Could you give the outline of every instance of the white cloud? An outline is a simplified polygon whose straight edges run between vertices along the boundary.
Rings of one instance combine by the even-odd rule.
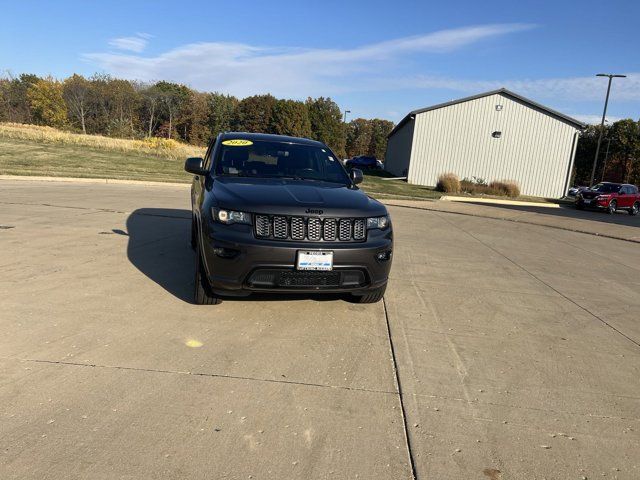
[[[127,51],[138,53],[142,52],[147,47],[148,41],[151,37],[151,35],[144,33],[137,33],[136,36],[124,37],[116,38],[109,40],[109,45],[117,49]]]
[[[365,88],[371,88],[371,81],[366,79],[382,76],[386,68],[398,62],[401,57],[413,53],[444,53],[489,39],[534,28],[527,24],[492,24],[444,30],[422,35],[402,38],[349,49],[310,49],[255,46],[239,43],[207,42],[184,45],[153,57],[121,53],[91,53],[83,55],[86,60],[117,76],[146,81],[165,79],[186,83],[197,89],[230,93],[242,97],[253,94],[268,92],[281,97],[298,97],[333,94]],[[110,45],[139,54],[146,46],[147,38],[137,36],[111,40]]]
[[[568,101],[603,101],[606,92],[607,80],[593,76],[562,78],[507,80],[465,80],[441,77],[415,76],[410,78],[386,79],[384,81],[388,88],[439,88],[474,93],[505,87],[517,93],[535,98],[547,98],[562,99]],[[612,88],[612,93],[617,101],[640,101],[640,72],[628,72],[627,78],[615,79]]]

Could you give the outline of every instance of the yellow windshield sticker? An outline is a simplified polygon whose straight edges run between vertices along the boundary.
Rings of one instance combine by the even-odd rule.
[[[223,145],[230,146],[248,146],[253,144],[253,142],[248,140],[242,139],[233,139],[229,140],[226,140],[222,142]]]

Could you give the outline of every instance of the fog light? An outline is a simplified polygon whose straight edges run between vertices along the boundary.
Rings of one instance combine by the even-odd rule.
[[[381,261],[387,261],[391,258],[392,252],[389,250],[385,251],[382,251],[377,253],[376,256],[376,260]]]
[[[213,253],[217,256],[223,258],[233,258],[238,255],[239,251],[231,249],[220,247],[217,247],[213,248]]]

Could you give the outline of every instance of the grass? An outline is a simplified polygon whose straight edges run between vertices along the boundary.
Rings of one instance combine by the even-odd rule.
[[[119,179],[185,183],[190,182],[192,177],[183,170],[184,161],[188,156],[204,156],[205,149],[163,139],[139,140],[114,139],[108,137],[70,133],[47,127],[6,123],[0,123],[0,174],[15,175]],[[399,180],[385,181],[381,179],[389,175],[382,172],[366,173],[362,188],[371,195],[382,198],[402,198],[425,199],[439,198],[441,194],[429,188],[409,184]]]
[[[205,149],[164,139],[138,140],[115,139],[107,137],[69,133],[48,127],[4,123],[0,123],[0,174],[17,175],[113,179],[189,183],[192,177],[183,170],[184,160],[190,156],[203,156]],[[411,185],[402,180],[383,180],[391,175],[380,171],[366,172],[361,188],[373,197],[426,200],[439,199],[444,194],[431,187]],[[533,197],[518,197],[518,200],[559,202]],[[503,198],[483,194],[480,198]]]
[[[169,139],[159,138],[147,138],[139,140],[114,138],[97,135],[85,135],[64,131],[49,127],[32,125],[2,122],[0,126],[0,140],[21,140],[33,142],[40,144],[74,147],[88,147],[103,151],[142,154],[177,160],[183,160],[191,156],[203,156],[205,149],[186,144]]]

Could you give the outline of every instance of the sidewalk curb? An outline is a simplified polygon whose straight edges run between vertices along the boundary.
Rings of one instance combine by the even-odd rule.
[[[426,208],[418,206],[413,206],[389,203],[385,201],[382,202],[386,205],[403,208],[413,209],[432,212],[457,215],[506,221],[542,227],[566,231],[604,238],[605,238],[634,243],[640,243],[640,237],[634,237],[628,238],[606,234],[566,227],[551,225],[524,220],[515,219],[500,217],[461,212],[456,212],[441,210],[434,208]]]
[[[2,174],[0,176],[0,180],[28,181],[75,183],[110,184],[133,185],[148,186],[181,187],[191,187],[190,183],[165,182],[118,179],[96,178],[68,177],[44,176],[38,176],[10,175]]]
[[[474,197],[467,197],[451,196],[445,195],[439,199],[442,201],[474,203],[485,204],[492,204],[535,207],[552,208],[560,208],[560,205],[555,203],[535,202],[528,202],[524,201],[495,199]]]

